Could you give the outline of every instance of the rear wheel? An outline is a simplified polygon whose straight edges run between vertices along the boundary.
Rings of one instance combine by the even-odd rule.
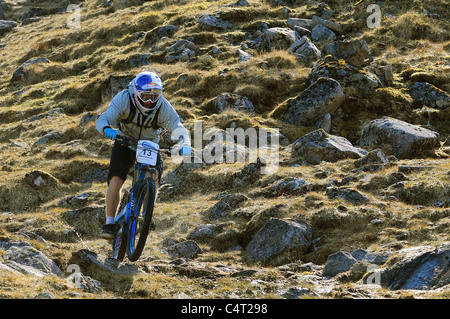
[[[128,236],[129,236],[127,252],[129,261],[136,261],[141,255],[145,245],[150,228],[153,212],[156,192],[156,188],[154,180],[150,178],[146,178],[136,183],[136,203],[134,212],[131,212],[131,216],[128,228]]]

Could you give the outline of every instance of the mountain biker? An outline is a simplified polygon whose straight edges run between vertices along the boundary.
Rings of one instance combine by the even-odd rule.
[[[99,116],[96,123],[97,130],[106,137],[114,140],[118,134],[138,139],[150,140],[158,144],[162,130],[167,130],[171,136],[176,138],[177,143],[174,147],[183,155],[189,155],[193,152],[190,146],[190,137],[188,132],[183,126],[177,113],[170,103],[163,96],[163,86],[160,78],[155,72],[141,72],[131,81],[127,88],[118,93],[111,101],[106,111]],[[112,239],[118,230],[114,223],[116,213],[120,200],[122,186],[126,179],[128,173],[135,161],[135,153],[126,146],[115,141],[111,154],[109,170],[107,177],[106,208],[106,223],[102,228],[101,236],[106,239]],[[163,168],[161,157],[159,154],[156,166],[160,179]]]

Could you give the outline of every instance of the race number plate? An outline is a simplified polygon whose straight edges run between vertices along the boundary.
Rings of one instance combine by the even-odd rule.
[[[142,164],[147,164],[153,166],[155,166],[157,162],[157,156],[159,148],[158,144],[148,140],[139,140],[137,147],[136,156],[136,161]]]

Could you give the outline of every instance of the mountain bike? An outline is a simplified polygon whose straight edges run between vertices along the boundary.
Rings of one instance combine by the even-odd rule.
[[[156,196],[156,180],[158,177],[158,172],[155,167],[159,153],[171,154],[171,147],[163,147],[150,141],[140,140],[139,141],[129,137],[118,135],[116,138],[119,142],[136,152],[136,159],[132,173],[132,186],[128,193],[123,197],[119,208],[119,212],[115,218],[115,224],[119,225],[118,230],[113,239],[112,246],[112,258],[122,262],[126,253],[129,261],[136,261],[141,255],[143,250],[151,227],[153,212]]]

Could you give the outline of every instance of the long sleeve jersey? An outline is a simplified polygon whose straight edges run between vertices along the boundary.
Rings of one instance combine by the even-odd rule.
[[[138,139],[144,139],[159,143],[162,130],[165,129],[169,132],[173,141],[178,142],[180,137],[182,137],[182,145],[190,146],[190,138],[189,133],[182,124],[178,114],[170,103],[161,95],[157,102],[155,109],[151,113],[147,115],[143,113],[135,106],[130,103],[134,103],[130,97],[132,93],[133,82],[131,82],[127,89],[122,90],[113,98],[105,112],[100,115],[96,122],[96,128],[102,135],[105,128],[110,127],[118,129],[118,135],[124,135]],[[135,107],[136,111],[133,118],[129,121],[126,120],[130,117],[131,107]],[[151,124],[155,121],[156,125]]]

